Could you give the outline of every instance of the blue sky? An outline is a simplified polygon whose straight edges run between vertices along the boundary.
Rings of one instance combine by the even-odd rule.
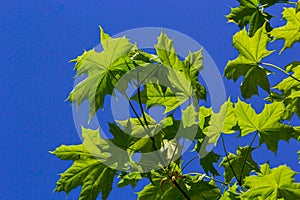
[[[59,160],[47,152],[60,145],[80,143],[73,120],[71,107],[69,103],[64,101],[73,87],[73,64],[67,62],[81,54],[84,49],[90,49],[99,43],[99,32],[98,25],[103,26],[107,32],[113,35],[126,30],[134,28],[151,26],[169,28],[183,33],[191,37],[204,46],[214,60],[221,72],[229,59],[235,58],[238,54],[231,45],[231,37],[238,29],[236,25],[227,23],[225,16],[230,12],[230,6],[237,6],[236,0],[227,1],[213,0],[205,1],[173,1],[169,0],[161,1],[80,1],[55,1],[51,0],[35,1],[12,1],[1,1],[0,14],[0,50],[1,62],[0,97],[1,152],[2,156],[0,182],[1,199],[65,199],[65,193],[52,193],[58,178],[57,174],[62,172],[72,163]],[[280,148],[284,151],[279,153],[276,160],[270,151],[258,156],[258,160],[262,160],[268,157],[276,164],[282,164],[286,162],[286,156],[290,156],[289,151],[296,148],[296,142],[289,144],[280,142]],[[268,59],[282,66],[297,58],[300,44],[296,44],[292,50],[287,50],[279,57],[274,55]],[[109,199],[134,199],[133,191],[129,188],[122,189],[114,189]],[[232,81],[225,81],[226,86],[231,89],[226,92],[234,96],[239,95],[238,82],[235,86]],[[300,171],[296,155],[292,155],[290,164],[294,170]],[[257,110],[263,109],[258,97],[253,97],[253,101]],[[270,44],[270,48],[279,48],[284,43],[277,42]],[[75,199],[78,195],[78,190],[69,194],[69,199]],[[281,10],[278,6],[274,11],[279,16]],[[142,189],[140,184],[135,191]],[[278,16],[276,23],[281,24]],[[193,166],[197,168],[198,162]]]

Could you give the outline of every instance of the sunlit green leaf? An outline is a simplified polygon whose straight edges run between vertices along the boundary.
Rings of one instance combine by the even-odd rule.
[[[262,199],[266,200],[289,199],[300,199],[300,183],[295,183],[294,176],[297,173],[295,172],[285,165],[275,168],[271,169],[269,173],[265,174],[260,174],[256,176],[250,176],[245,178],[245,186],[250,189],[242,195],[243,199]]]
[[[266,49],[267,43],[271,40],[268,36],[263,25],[255,34],[252,38],[248,36],[245,30],[240,31],[233,36],[233,45],[240,53],[238,57],[234,60],[230,60],[227,64],[225,69],[224,74],[228,79],[233,79],[235,82],[239,77],[244,76],[244,80],[242,81],[241,88],[242,96],[247,99],[256,94],[258,94],[258,86],[259,86],[266,91],[269,92],[270,86],[267,76],[270,72],[259,65],[261,60],[269,55],[273,52]]]
[[[84,100],[89,99],[89,107],[90,109],[89,118],[93,117],[97,110],[103,106],[105,95],[111,94],[118,79],[122,75],[134,67],[131,60],[127,55],[133,46],[126,38],[118,38],[116,39],[105,39],[103,46],[104,50],[101,52],[97,52],[93,49],[85,52],[72,61],[76,63],[75,68],[77,72],[76,75],[77,76],[88,74],[88,77],[76,85],[74,89],[71,92],[68,98],[71,102],[76,102],[78,107]]]
[[[286,25],[282,26],[278,28],[274,28],[271,32],[271,34],[274,38],[274,40],[283,39],[285,42],[283,47],[280,52],[280,53],[284,51],[287,48],[292,48],[293,44],[300,41],[300,13],[295,11],[297,10],[294,8],[284,8],[284,11],[282,12],[283,18],[284,19],[287,21]]]
[[[270,104],[266,104],[263,110],[260,114],[257,114],[250,104],[245,103],[239,100],[235,105],[234,111],[235,115],[238,120],[238,124],[241,129],[241,135],[244,136],[256,131],[258,131],[260,138],[260,143],[265,143],[269,149],[276,153],[278,148],[278,144],[280,140],[284,140],[288,141],[292,136],[295,131],[293,127],[289,125],[284,124],[280,122],[281,117],[284,111],[284,106],[282,102],[277,102]]]
[[[213,113],[210,118],[209,125],[209,126],[204,129],[205,136],[209,137],[208,143],[212,143],[217,144],[219,138],[222,133],[229,134],[235,133],[234,132],[233,127],[237,125],[237,120],[233,112],[233,105],[230,100],[229,98],[228,101],[223,104],[220,109],[219,113]]]

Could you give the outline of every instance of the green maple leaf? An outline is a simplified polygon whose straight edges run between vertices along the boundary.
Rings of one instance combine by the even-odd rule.
[[[203,168],[205,172],[206,173],[210,172],[213,176],[218,176],[219,174],[215,167],[214,168],[213,163],[218,163],[219,158],[220,160],[220,155],[217,154],[213,152],[209,152],[205,157],[201,158],[200,159],[200,163]]]
[[[228,79],[233,79],[235,82],[239,77],[244,76],[241,86],[241,92],[243,97],[247,99],[253,95],[258,94],[258,86],[259,86],[266,91],[269,92],[270,86],[267,76],[270,72],[259,65],[261,60],[269,55],[273,52],[266,49],[266,46],[270,39],[266,33],[264,26],[255,33],[253,37],[249,37],[246,32],[246,30],[243,30],[237,33],[233,36],[233,45],[240,53],[238,57],[234,60],[230,60],[227,64],[225,69],[224,74]]]
[[[206,136],[209,137],[208,142],[209,143],[214,143],[214,145],[216,145],[220,136],[222,133],[229,134],[233,134],[234,132],[233,127],[237,125],[237,120],[233,112],[233,106],[229,98],[228,101],[223,104],[220,109],[219,113],[212,113],[211,118],[210,116],[209,126],[206,127],[203,131]]]
[[[300,199],[300,183],[295,183],[294,176],[296,174],[298,174],[285,165],[275,168],[271,169],[268,173],[263,174],[259,174],[256,176],[250,176],[245,178],[245,187],[247,187],[250,189],[248,191],[242,194],[243,199],[262,199],[266,200],[289,199]]]
[[[60,178],[57,182],[57,186],[56,186],[55,190],[59,192],[64,191],[68,194],[71,190],[81,185],[82,186],[79,199],[82,200],[91,200],[96,199],[100,192],[102,192],[102,198],[103,200],[107,199],[112,188],[113,181],[116,171],[109,168],[96,159],[87,159],[85,160],[75,160],[72,166],[64,172],[65,173],[60,174]]]
[[[267,28],[270,29],[269,19],[270,20],[272,16],[269,14],[263,11],[263,10],[260,6],[260,1],[258,0],[239,0],[240,4],[240,6],[235,8],[231,8],[231,13],[226,16],[229,22],[233,22],[238,24],[238,25],[241,29],[245,27],[248,24],[250,24],[249,31],[249,35],[252,36],[254,35],[256,31],[260,29],[266,23]],[[269,5],[274,3],[274,1],[272,0],[264,0],[266,1],[261,1],[262,4],[266,4]]]
[[[97,52],[93,49],[85,52],[80,56],[79,56],[71,62],[76,62],[75,68],[77,72],[76,71],[76,76],[80,76],[86,74],[89,76],[74,87],[68,98],[72,102],[76,102],[78,107],[84,100],[89,99],[89,109],[90,107],[89,119],[92,118],[99,108],[103,107],[104,99],[107,94],[112,94],[115,85],[118,80],[118,78],[134,67],[134,66],[131,60],[127,55],[129,51],[134,47],[126,38],[110,38],[101,31],[102,40],[103,52]]]
[[[105,140],[100,138],[99,130],[86,129],[82,127],[83,144],[77,145],[73,145],[67,146],[63,145],[59,147],[51,153],[64,160],[72,160],[74,161],[71,167],[70,167],[64,172],[60,174],[60,178],[57,182],[55,190],[59,192],[64,191],[68,194],[72,190],[82,185],[79,200],[91,200],[96,199],[100,192],[102,195],[102,200],[107,199],[108,196],[112,188],[113,180],[116,173],[116,170],[109,168],[101,162],[110,158],[110,154],[104,151],[108,149],[108,145]]]
[[[254,149],[248,146],[242,147],[239,146],[236,152],[236,154],[230,153],[229,152],[228,157],[225,156],[219,166],[223,166],[225,170],[224,175],[226,184],[227,183],[229,183],[235,175],[239,182],[243,182],[244,178],[249,175],[252,170],[259,171],[257,164],[252,158],[251,154]]]
[[[284,111],[284,106],[282,102],[273,102],[275,103],[265,105],[263,111],[259,114],[257,114],[250,104],[248,104],[239,100],[235,105],[234,111],[235,115],[238,120],[238,124],[241,130],[241,135],[244,136],[257,131],[260,137],[260,144],[264,143],[268,146],[266,147],[275,153],[276,153],[278,148],[278,143],[280,140],[284,140],[288,141],[292,136],[295,131],[293,127],[280,122],[281,117]]]
[[[284,19],[287,21],[286,25],[278,28],[274,28],[271,32],[271,34],[274,38],[275,39],[273,40],[284,39],[285,42],[283,47],[280,52],[280,53],[284,51],[287,48],[292,48],[293,44],[296,42],[300,42],[300,13],[295,11],[297,10],[294,8],[284,8],[284,11],[282,12],[283,18]]]

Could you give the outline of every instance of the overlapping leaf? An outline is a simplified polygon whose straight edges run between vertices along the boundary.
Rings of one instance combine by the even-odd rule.
[[[269,55],[273,52],[266,49],[266,46],[270,39],[266,33],[264,26],[262,26],[254,35],[253,37],[249,37],[246,32],[246,30],[243,30],[237,33],[233,36],[233,45],[240,53],[238,57],[234,60],[230,60],[227,64],[224,73],[227,78],[236,81],[239,77],[244,76],[241,86],[241,92],[243,97],[247,99],[253,95],[258,94],[258,86],[259,86],[266,91],[269,92],[270,86],[267,76],[270,72],[259,65],[261,60]]]
[[[225,179],[225,182],[228,183],[236,176],[239,182],[243,182],[244,178],[249,175],[252,170],[257,171],[259,171],[257,163],[252,159],[252,152],[254,149],[248,146],[244,146],[246,147],[238,147],[236,154],[231,153],[230,152],[228,156],[225,156],[220,164],[221,167],[222,165],[225,169],[224,175]]]
[[[260,143],[264,143],[268,146],[266,147],[275,153],[276,153],[278,148],[278,143],[280,140],[284,140],[288,141],[292,136],[295,131],[293,127],[289,125],[284,124],[280,122],[281,116],[284,111],[284,106],[282,102],[277,102],[270,104],[265,105],[263,111],[259,114],[257,114],[250,104],[245,103],[239,100],[235,105],[234,111],[235,115],[238,120],[238,124],[241,130],[241,135],[244,136],[256,131],[258,131],[260,138]]]
[[[242,194],[243,199],[262,199],[266,200],[293,199],[300,199],[300,183],[295,183],[294,176],[297,173],[295,172],[285,165],[274,168],[269,171],[263,174],[259,174],[256,176],[250,176],[245,178],[245,186],[249,188],[249,190]]]
[[[283,47],[280,52],[281,53],[282,52],[287,48],[292,48],[293,44],[296,42],[300,42],[300,14],[298,11],[297,13],[295,8],[284,8],[284,11],[282,12],[283,18],[284,19],[287,21],[286,25],[278,28],[274,28],[271,32],[271,34],[274,38],[274,40],[283,39],[285,42]]]
[[[266,23],[268,28],[269,28],[269,20],[270,20],[272,16],[264,11],[260,5],[262,4],[265,6],[269,6],[277,2],[276,0],[239,0],[240,4],[240,6],[235,8],[231,8],[231,13],[226,16],[229,22],[233,22],[237,23],[240,28],[244,28],[248,24],[250,24],[249,33],[250,36],[253,36],[257,30],[263,26],[265,22]]]
[[[300,63],[298,62],[294,62],[286,66],[286,71],[289,72],[293,72],[292,77],[290,77],[286,78],[279,83],[275,86],[274,87],[282,92],[283,97],[279,99],[279,101],[283,101],[286,107],[285,111],[282,116],[283,119],[291,119],[294,113],[296,113],[300,118]]]
[[[78,107],[84,100],[89,99],[89,105],[90,109],[89,118],[93,117],[97,110],[103,106],[105,95],[112,94],[113,90],[118,78],[134,67],[133,63],[127,55],[133,46],[126,38],[122,38],[110,39],[106,34],[101,31],[101,36],[104,37],[102,45],[104,50],[101,52],[97,52],[93,49],[85,52],[72,61],[76,63],[75,68],[77,72],[75,76],[80,76],[86,74],[89,76],[78,84],[75,87],[71,92],[68,98],[71,102],[76,102]]]
[[[210,118],[209,125],[208,127],[207,127],[203,130],[206,136],[209,137],[208,143],[213,143],[215,146],[217,143],[219,138],[222,133],[229,134],[235,133],[234,132],[233,127],[237,125],[237,120],[233,112],[233,105],[230,100],[229,98],[228,101],[223,104],[220,109],[219,113],[213,113]]]

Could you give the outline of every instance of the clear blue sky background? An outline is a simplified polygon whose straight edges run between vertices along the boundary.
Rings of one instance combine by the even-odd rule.
[[[169,0],[161,1],[157,0],[149,1],[80,1],[55,1],[51,0],[27,1],[6,0],[1,2],[0,11],[0,54],[1,58],[0,69],[0,95],[1,155],[0,170],[0,192],[2,200],[21,199],[65,199],[65,193],[52,193],[58,178],[57,174],[63,171],[72,163],[60,160],[48,153],[59,145],[80,143],[73,121],[71,108],[68,102],[64,102],[73,85],[73,65],[67,62],[82,53],[83,49],[89,49],[99,44],[99,34],[98,25],[103,26],[111,35],[133,28],[150,26],[170,28],[181,32],[193,38],[203,45],[213,58],[222,73],[227,60],[236,57],[237,53],[231,46],[231,36],[239,29],[233,24],[227,24],[225,16],[230,10],[229,6],[237,6],[236,0],[227,1],[216,0],[202,1],[173,1]],[[294,170],[300,171],[295,153],[296,143],[292,141],[289,146],[285,143],[280,143],[280,152],[276,160],[271,152],[266,151],[263,155],[257,155],[260,162],[270,158],[275,165],[286,163],[287,158]],[[299,59],[299,43],[291,51],[287,50],[273,63],[283,66],[292,60]],[[124,189],[114,189],[109,199],[136,199],[133,191],[128,187]],[[224,81],[231,90],[227,89],[228,94],[239,95],[238,87],[239,83],[233,86],[232,81]],[[258,97],[251,99],[257,103],[256,108],[259,111],[262,107]],[[77,190],[69,195],[69,199],[76,199],[79,191]],[[275,49],[281,46],[283,42],[276,42],[270,46]],[[279,16],[281,10],[277,7],[274,12]],[[193,167],[197,169],[199,163],[194,163]],[[135,191],[142,189],[140,184]],[[279,18],[275,19],[280,24]]]

